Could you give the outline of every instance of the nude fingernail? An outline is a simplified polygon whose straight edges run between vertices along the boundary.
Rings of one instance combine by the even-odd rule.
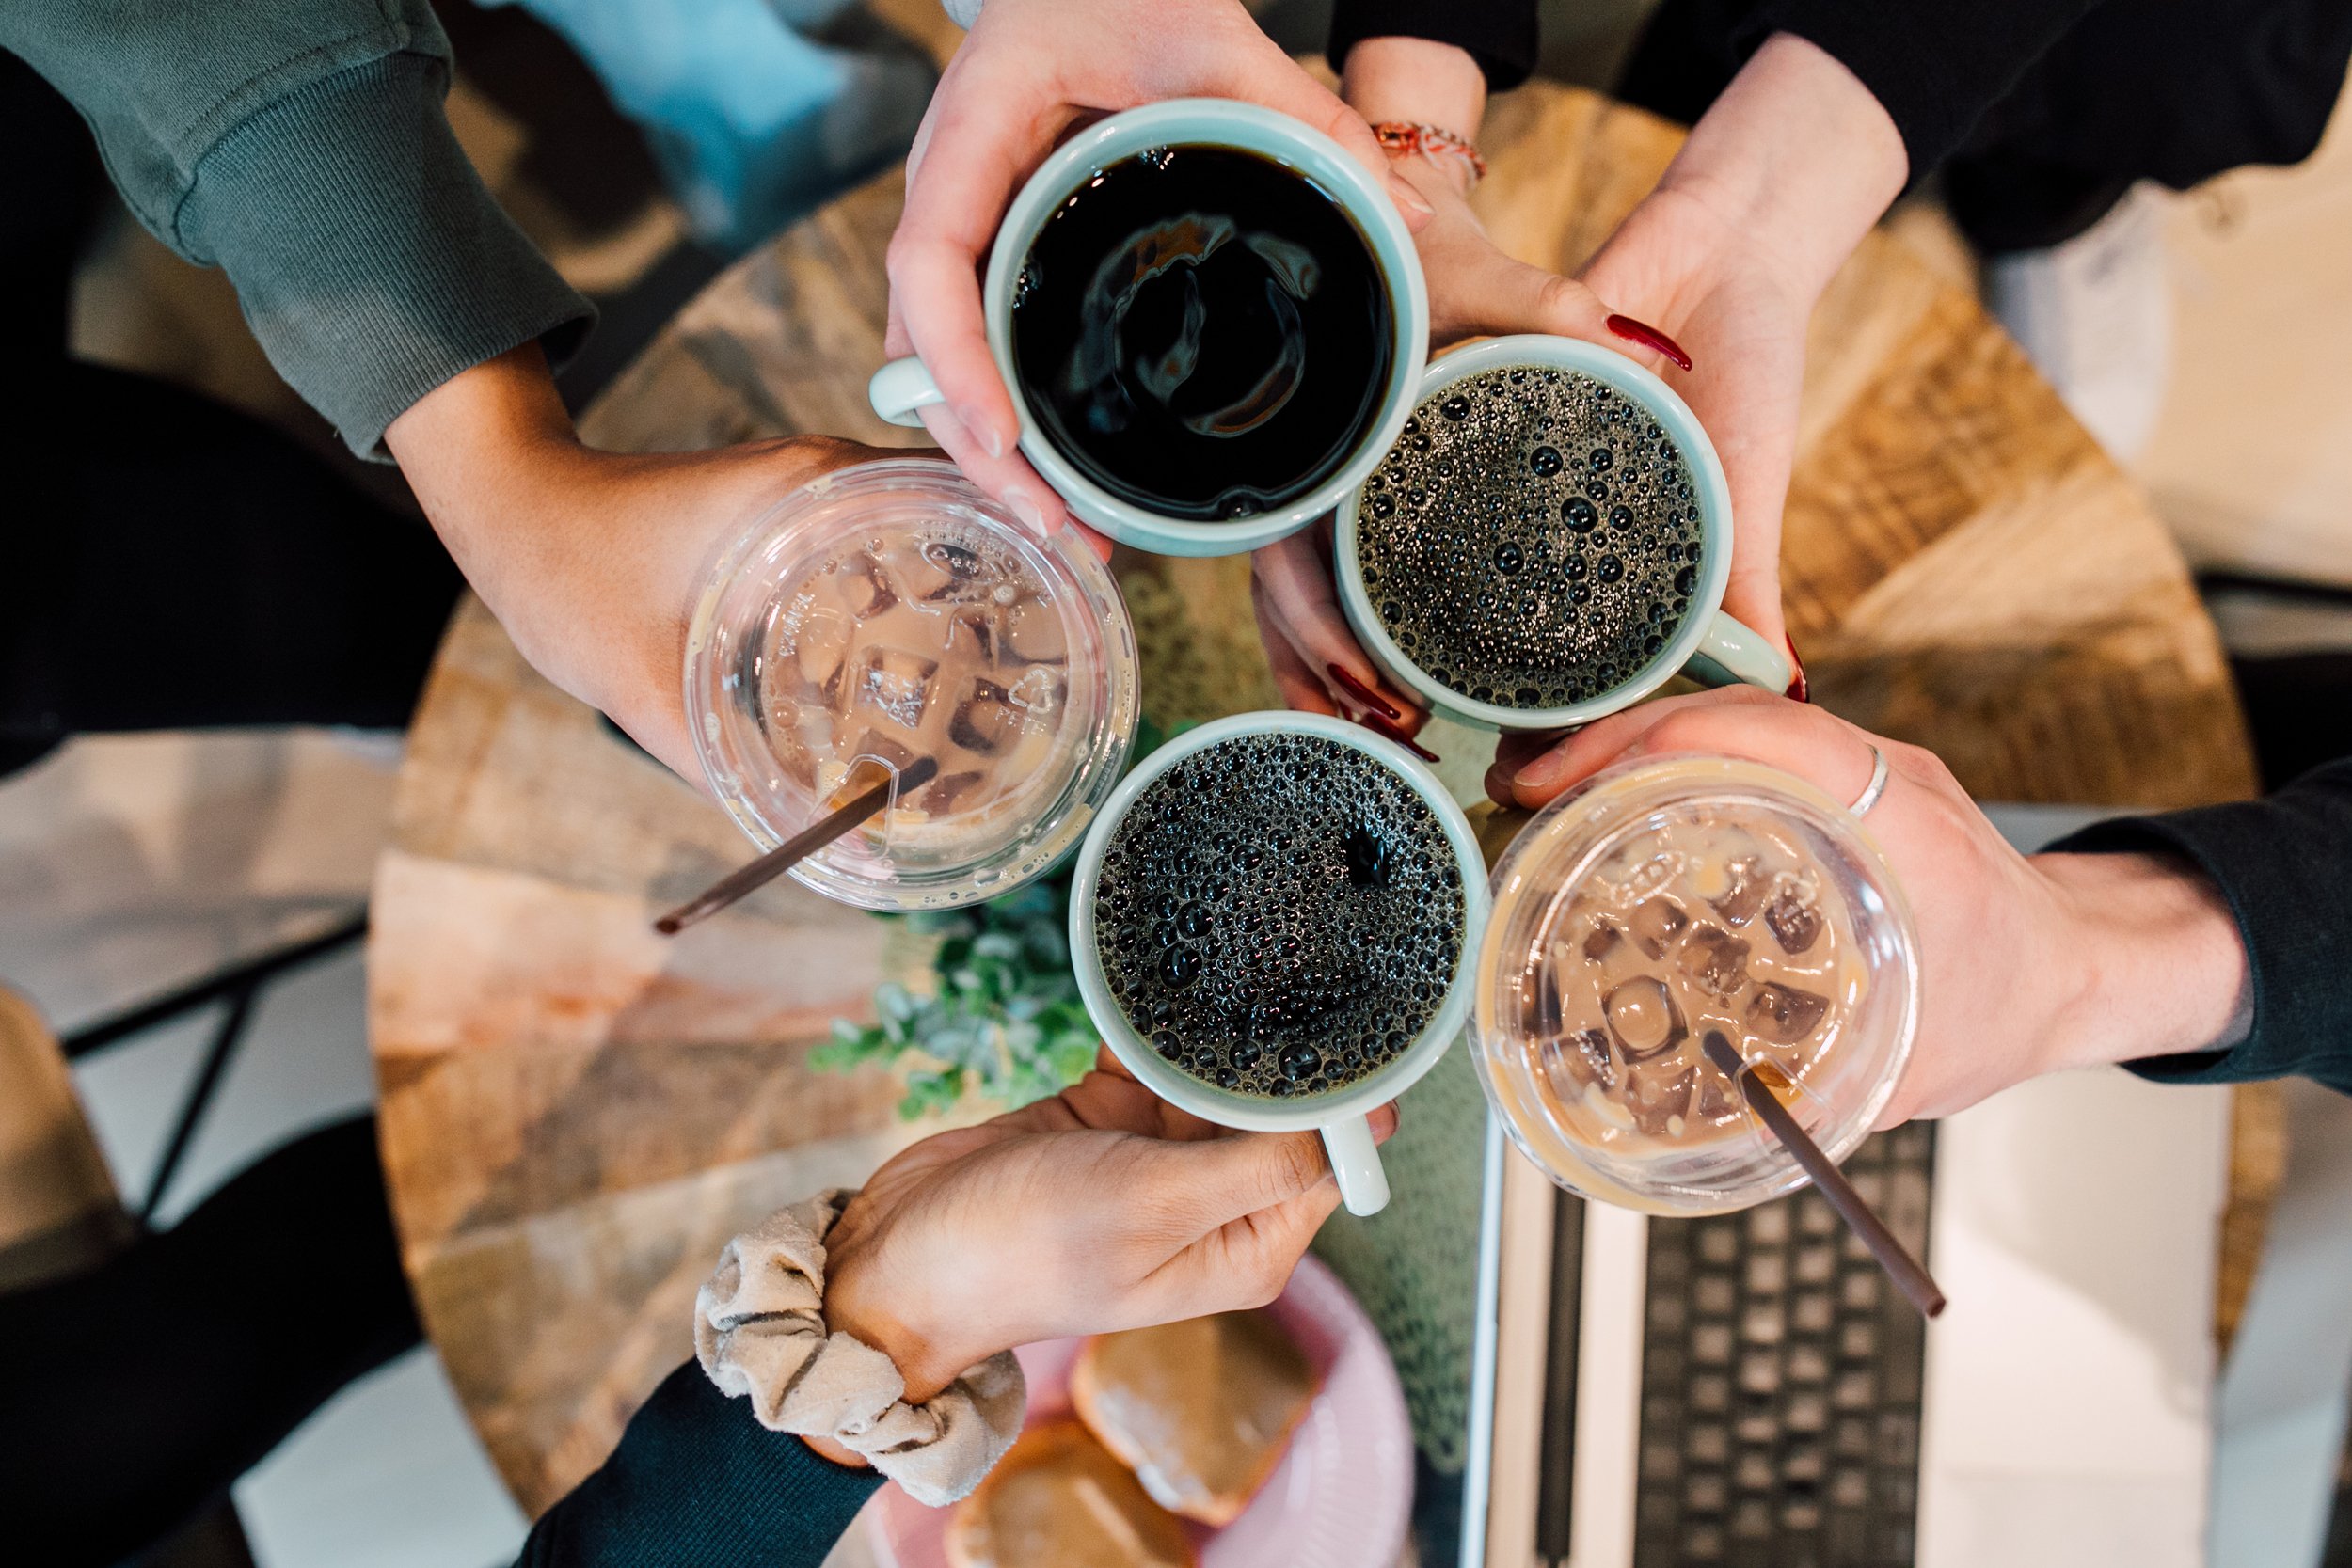
[[[1522,768],[1516,775],[1513,782],[1518,787],[1536,789],[1547,787],[1556,781],[1565,769],[1566,760],[1561,751],[1555,750],[1543,753]]]
[[[1041,506],[1028,491],[1014,487],[1007,492],[1004,499],[1006,504],[1025,526],[1041,538],[1050,537],[1051,531]]]
[[[1003,457],[1004,438],[993,421],[975,406],[967,404],[956,408],[955,413],[958,420],[991,459]]]
[[[1389,182],[1389,188],[1393,201],[1409,215],[1426,218],[1434,216],[1434,209],[1423,197],[1406,182],[1392,176]]]

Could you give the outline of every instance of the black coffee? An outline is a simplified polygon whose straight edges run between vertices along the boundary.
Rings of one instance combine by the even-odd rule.
[[[1389,387],[1394,329],[1386,281],[1369,245],[1344,212],[1314,182],[1264,158],[1218,147],[1182,146],[1145,152],[1106,166],[1065,202],[1035,237],[1015,293],[1012,335],[1017,371],[1027,404],[1057,451],[1104,491],[1160,515],[1197,521],[1242,517],[1282,506],[1322,484],[1359,450]]]
[[[1192,1076],[1238,1093],[1280,1098],[1343,1087],[1405,1052],[1439,1009],[1462,950],[1465,899],[1458,866],[1437,816],[1399,775],[1360,752],[1317,736],[1270,735],[1231,738],[1184,758],[1140,793],[1109,839],[1093,901],[1097,946],[1112,995],[1141,1036]]]
[[[1419,406],[1397,445],[1368,482],[1359,517],[1358,556],[1368,599],[1389,635],[1415,664],[1446,688],[1478,701],[1520,709],[1561,707],[1604,694],[1640,673],[1683,624],[1700,574],[1701,544],[1693,475],[1677,445],[1649,413],[1608,385],[1575,371],[1518,367],[1487,371],[1455,383]]]

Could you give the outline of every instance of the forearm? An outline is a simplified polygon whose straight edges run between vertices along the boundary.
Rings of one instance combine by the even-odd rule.
[[[2067,935],[2048,958],[2068,979],[2061,1006],[2046,1021],[2044,1071],[2225,1050],[2246,1037],[2250,1021],[2249,959],[2236,922],[2220,890],[2185,860],[2162,854],[2095,854],[2049,852],[2032,858],[2031,864],[2056,894]]]
[[[1660,193],[1678,193],[1701,203],[1790,290],[1808,300],[1819,293],[1903,188],[1910,168],[1902,136],[1883,106],[1845,65],[1804,39],[1781,33],[1765,41],[1699,121],[1660,181]]]
[[[1474,143],[1480,131],[1487,95],[1486,76],[1473,57],[1461,47],[1422,38],[1390,36],[1366,39],[1349,53],[1343,80],[1343,98],[1374,125],[1392,121],[1431,124]]]

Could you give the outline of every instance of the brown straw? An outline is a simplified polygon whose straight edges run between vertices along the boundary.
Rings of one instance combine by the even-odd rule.
[[[1762,1076],[1734,1050],[1721,1031],[1708,1031],[1702,1047],[1708,1060],[1740,1087],[1749,1105],[1794,1158],[1821,1193],[1915,1307],[1927,1318],[1937,1317],[1946,1307],[1946,1297],[1921,1264],[1916,1261],[1798,1122]]]
[[[894,776],[886,777],[770,852],[717,882],[703,894],[656,921],[653,927],[662,935],[674,935],[730,905],[780,876],[805,856],[828,845],[882,810],[896,794],[908,794],[930,782],[939,769],[935,759],[924,756]]]

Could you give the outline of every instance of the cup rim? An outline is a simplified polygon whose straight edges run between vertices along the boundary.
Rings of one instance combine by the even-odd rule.
[[[1020,451],[1081,520],[1129,545],[1175,557],[1243,554],[1297,531],[1330,511],[1385,458],[1418,400],[1414,391],[1428,359],[1429,299],[1411,233],[1388,195],[1336,142],[1292,117],[1254,104],[1212,97],[1168,100],[1113,115],[1076,134],[1041,163],[1018,191],[997,230],[982,285],[988,340],[1021,425]],[[1112,495],[1074,469],[1054,447],[1033,417],[1011,367],[1010,282],[1018,276],[1036,233],[1080,173],[1156,146],[1220,145],[1265,156],[1322,184],[1361,233],[1397,296],[1391,395],[1354,456],[1319,486],[1283,508],[1243,521],[1199,522],[1163,517]]]
[[[1398,744],[1328,715],[1266,709],[1216,720],[1168,740],[1135,766],[1104,805],[1081,847],[1073,884],[1068,929],[1072,958],[1083,1000],[1104,1042],[1134,1075],[1163,1099],[1218,1125],[1250,1131],[1282,1132],[1322,1129],[1363,1116],[1404,1092],[1426,1073],[1469,1023],[1489,904],[1484,857],[1468,816],[1428,768]],[[1461,950],[1444,999],[1412,1044],[1378,1070],[1341,1090],[1296,1103],[1256,1101],[1206,1085],[1167,1063],[1133,1025],[1109,991],[1094,944],[1093,899],[1108,841],[1139,794],[1178,762],[1229,738],[1276,733],[1311,735],[1354,748],[1391,767],[1431,806],[1455,856],[1462,885],[1464,926]]]
[[[1695,414],[1666,382],[1621,353],[1581,340],[1544,334],[1522,334],[1486,340],[1429,362],[1412,406],[1416,411],[1449,385],[1486,371],[1518,364],[1575,370],[1612,386],[1647,409],[1674,439],[1693,471],[1703,547],[1702,576],[1677,634],[1632,677],[1600,695],[1563,707],[1519,709],[1472,699],[1433,679],[1395,643],[1370,605],[1358,561],[1359,514],[1364,491],[1360,482],[1343,499],[1334,523],[1334,569],[1345,615],[1363,650],[1434,712],[1490,731],[1543,731],[1583,724],[1638,703],[1680,673],[1699,652],[1728,585],[1732,503],[1719,455]]]
[[[1582,806],[1597,789],[1620,789],[1635,801],[1645,772],[1695,766],[1717,775],[1706,784],[1709,794],[1749,793],[1811,811],[1830,826],[1832,839],[1865,868],[1897,945],[1905,957],[1895,1038],[1877,1081],[1836,1134],[1819,1140],[1834,1162],[1842,1163],[1870,1134],[1908,1068],[1916,1041],[1923,1001],[1922,967],[1915,920],[1900,879],[1865,821],[1807,779],[1754,759],[1715,752],[1681,751],[1622,760],[1603,768],[1548,804],[1525,824],[1495,862],[1491,879],[1495,900],[1518,896],[1516,883],[1526,875],[1522,863],[1559,819]],[[1506,1110],[1489,1041],[1504,1034],[1489,1013],[1497,971],[1508,957],[1498,946],[1507,924],[1490,909],[1472,990],[1471,1054],[1481,1088],[1505,1135],[1535,1167],[1561,1187],[1647,1213],[1679,1216],[1739,1211],[1800,1189],[1810,1180],[1792,1156],[1782,1155],[1771,1178],[1716,1190],[1661,1181],[1639,1189],[1624,1185],[1588,1159],[1565,1173]]]

